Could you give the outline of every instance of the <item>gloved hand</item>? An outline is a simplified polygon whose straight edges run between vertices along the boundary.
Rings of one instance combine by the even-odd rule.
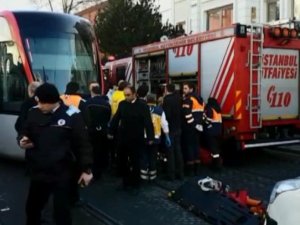
[[[171,141],[169,135],[165,135],[165,144],[167,148],[168,146],[168,149],[171,145]]]
[[[203,126],[199,124],[197,124],[195,128],[200,132],[204,131],[203,130]]]

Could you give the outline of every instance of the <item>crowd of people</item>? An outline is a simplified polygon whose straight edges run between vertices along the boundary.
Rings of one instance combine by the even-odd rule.
[[[143,84],[136,89],[125,81],[119,81],[118,86],[115,91],[110,91],[108,96],[101,95],[101,90],[98,82],[90,82],[89,86],[90,96],[83,98],[79,92],[79,85],[75,82],[68,83],[64,94],[60,96],[57,89],[53,84],[33,82],[28,88],[29,99],[23,104],[21,113],[15,125],[18,135],[18,142],[21,148],[26,149],[26,159],[31,180],[26,207],[28,225],[36,225],[41,224],[41,211],[52,193],[54,201],[54,217],[57,224],[71,225],[70,204],[78,199],[77,185],[87,186],[93,178],[101,178],[103,172],[110,168],[115,169],[116,174],[122,177],[121,189],[138,191],[143,182],[150,182],[163,175],[158,172],[158,155],[163,155],[166,160],[165,180],[182,179],[186,176],[198,175],[200,171],[200,148],[204,146],[210,150],[213,169],[221,169],[221,163],[219,141],[222,120],[220,107],[216,99],[209,98],[206,104],[200,96],[196,94],[193,84],[185,82],[182,87],[182,94],[175,90],[174,84],[166,84],[163,97],[157,99],[155,95],[149,94],[149,89],[147,85]]]

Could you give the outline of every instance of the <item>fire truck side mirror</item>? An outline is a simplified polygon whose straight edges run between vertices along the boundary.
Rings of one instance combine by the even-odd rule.
[[[236,37],[247,37],[247,27],[248,26],[237,23],[236,26],[235,33]]]

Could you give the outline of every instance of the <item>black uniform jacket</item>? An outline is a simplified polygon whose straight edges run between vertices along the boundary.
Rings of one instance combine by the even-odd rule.
[[[135,144],[139,144],[144,141],[145,133],[146,130],[146,135],[147,139],[153,141],[154,139],[154,130],[151,118],[150,111],[147,104],[138,99],[133,102],[123,101],[119,103],[118,109],[112,120],[110,125],[110,129],[109,133],[112,134],[118,130],[119,134],[118,137],[121,142],[125,142]]]
[[[163,109],[165,113],[167,121],[168,121],[169,125],[170,134],[177,134],[181,132],[181,125],[182,113],[181,115],[182,109],[182,102],[179,94],[175,93],[173,93],[165,96],[163,102]]]
[[[109,121],[111,117],[111,108],[109,103],[105,96],[95,96],[93,97],[88,99],[85,103],[85,107],[81,110],[84,116],[85,121],[88,127],[89,133],[93,134],[94,132],[99,133],[107,135],[107,130]]]
[[[26,134],[33,143],[34,147],[30,149],[26,149],[26,157],[32,178],[45,181],[54,181],[58,179],[70,177],[74,168],[74,164],[76,163],[81,171],[90,168],[93,161],[92,158],[92,149],[89,142],[86,128],[82,117],[78,110],[74,107],[68,107],[61,103],[59,107],[55,112],[46,114],[42,113],[39,108],[35,107],[29,111],[27,120],[25,123],[19,139]]]
[[[23,126],[27,118],[28,112],[31,108],[35,106],[37,103],[33,97],[32,98],[26,99],[22,104],[20,109],[20,113],[16,121],[15,125],[15,129],[18,133],[22,130],[22,126]]]

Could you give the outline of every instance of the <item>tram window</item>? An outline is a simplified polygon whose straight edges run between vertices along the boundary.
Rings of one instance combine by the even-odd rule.
[[[121,80],[125,80],[126,78],[125,74],[126,72],[126,67],[124,66],[119,66],[121,67],[117,67],[116,70],[116,74],[117,82],[119,82]]]
[[[94,60],[92,52],[92,43],[85,43],[78,35],[74,34],[59,33],[59,32],[54,35],[55,36],[45,33],[36,37],[34,34],[30,35],[26,39],[26,50],[30,53],[32,60],[30,61],[32,69],[36,79],[55,84],[60,93],[64,93],[66,84],[70,81],[74,81],[78,83],[80,87],[80,94],[88,94],[88,81],[97,80],[98,68],[96,63]]]
[[[13,41],[1,39],[3,37],[10,37],[7,33],[6,29],[0,29],[0,89],[0,112],[9,112],[16,113],[20,110],[20,106],[27,96],[27,86],[26,77],[24,73],[22,62],[20,60],[20,56],[16,45]],[[3,24],[3,18],[0,18],[0,23]]]

